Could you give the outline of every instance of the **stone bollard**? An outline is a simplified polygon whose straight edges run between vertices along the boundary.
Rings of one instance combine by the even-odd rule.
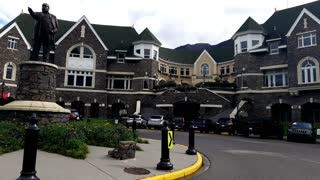
[[[39,179],[36,175],[36,171],[35,169],[36,165],[37,149],[37,145],[39,130],[40,130],[37,125],[37,118],[35,112],[32,117],[30,119],[29,126],[26,130],[25,139],[24,151],[23,160],[23,165],[20,177],[16,179],[19,180],[39,180]]]
[[[189,144],[188,148],[186,152],[186,154],[191,155],[196,155],[197,153],[197,152],[194,147],[195,141],[195,136],[193,123],[191,121],[189,128]]]
[[[168,127],[168,123],[166,122],[164,122],[163,127],[161,131],[162,131],[161,148],[161,157],[160,161],[157,165],[157,169],[160,170],[172,170],[173,168],[173,166],[171,162],[170,161],[170,157],[168,145],[168,132],[170,129]]]

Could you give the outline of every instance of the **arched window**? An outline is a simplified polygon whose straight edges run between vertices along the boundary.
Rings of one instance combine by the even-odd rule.
[[[313,83],[317,81],[317,79],[316,66],[314,62],[310,60],[307,60],[303,62],[301,66],[302,83]]]
[[[208,64],[202,64],[201,67],[201,76],[206,77],[204,76],[209,76],[209,68]]]
[[[10,62],[9,62],[5,64],[4,69],[3,79],[10,80],[15,80],[16,78],[16,67],[14,63]]]
[[[77,44],[73,46],[68,50],[66,60],[66,68],[67,68],[65,72],[65,86],[69,86],[82,87],[92,88],[94,87],[95,77],[95,73],[94,71],[96,67],[96,57],[95,53],[92,48],[85,44],[81,43],[82,44]]]

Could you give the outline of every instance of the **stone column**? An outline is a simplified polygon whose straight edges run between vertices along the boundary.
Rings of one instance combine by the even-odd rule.
[[[48,63],[37,61],[26,61],[20,64],[20,69],[18,87],[16,93],[16,99],[19,100],[45,101],[48,102],[56,102],[55,90],[56,88],[56,72],[58,68],[56,65]]]

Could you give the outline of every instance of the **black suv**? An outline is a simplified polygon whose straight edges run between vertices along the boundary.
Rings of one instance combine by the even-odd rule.
[[[316,143],[316,129],[314,128],[313,127],[311,123],[307,122],[294,122],[288,127],[287,141],[291,141],[300,140],[304,141],[305,140],[312,143]]]
[[[279,139],[283,139],[284,131],[283,125],[279,124],[281,123],[276,122],[271,119],[265,118],[267,119],[259,119],[251,121],[249,121],[247,126],[248,126],[247,132],[244,133],[245,136],[249,136],[250,134],[259,135],[260,135],[261,138],[265,138],[271,136],[275,136]]]
[[[192,124],[197,131],[198,129],[201,133],[203,132],[210,133],[208,132],[213,131],[214,127],[212,121],[210,119],[202,118],[197,118],[192,120]]]
[[[228,132],[231,136],[231,134],[235,134],[235,120],[231,118],[220,118],[215,124],[214,133],[220,134],[222,132]]]

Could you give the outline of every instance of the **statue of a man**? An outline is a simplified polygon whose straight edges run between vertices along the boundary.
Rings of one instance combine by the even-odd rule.
[[[28,10],[30,14],[36,21],[33,34],[33,49],[31,53],[30,60],[35,60],[35,61],[39,60],[39,52],[42,44],[43,50],[43,59],[44,63],[49,61],[49,53],[50,49],[54,51],[54,45],[55,41],[54,36],[55,34],[58,30],[58,23],[57,18],[53,15],[49,13],[49,6],[47,3],[43,3],[42,6],[42,12],[33,12],[33,10],[29,7],[28,6]]]

